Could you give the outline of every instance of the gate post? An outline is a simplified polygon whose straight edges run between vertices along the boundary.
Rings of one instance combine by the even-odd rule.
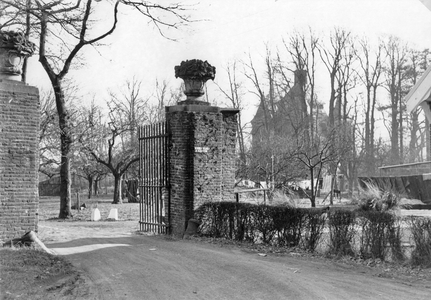
[[[39,205],[38,184],[39,150],[39,92],[37,88],[18,81],[4,79],[0,78],[0,194],[0,240],[6,240],[22,236],[25,232],[38,230],[38,209]]]
[[[166,107],[166,120],[171,135],[170,159],[171,197],[171,216],[172,234],[177,235],[182,235],[186,229],[188,220],[194,217],[194,210],[204,203],[211,201],[234,201],[235,165],[235,153],[238,109],[225,109],[213,106],[201,99],[203,92],[198,97],[196,92],[192,94],[186,91],[187,99],[174,106]]]

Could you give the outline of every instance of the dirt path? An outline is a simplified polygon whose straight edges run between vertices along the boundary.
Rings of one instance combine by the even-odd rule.
[[[420,284],[408,285],[396,280],[376,277],[373,269],[360,266],[350,266],[317,259],[312,260],[284,255],[272,255],[262,256],[257,253],[246,252],[234,246],[224,246],[191,240],[178,240],[152,236],[139,235],[131,233],[136,229],[136,223],[124,224],[109,222],[98,223],[84,222],[60,223],[41,222],[39,235],[48,247],[67,257],[78,268],[84,270],[90,279],[92,293],[87,299],[392,299],[430,299],[431,288]]]

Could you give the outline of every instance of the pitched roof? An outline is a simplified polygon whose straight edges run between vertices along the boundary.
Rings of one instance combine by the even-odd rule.
[[[410,113],[419,106],[421,106],[425,113],[429,121],[431,121],[431,109],[429,105],[427,100],[431,101],[430,97],[431,95],[431,65],[425,72],[417,83],[413,87],[408,94],[405,99],[407,107],[407,111]]]

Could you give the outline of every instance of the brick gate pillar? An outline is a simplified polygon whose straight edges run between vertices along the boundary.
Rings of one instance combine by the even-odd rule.
[[[179,102],[174,106],[166,107],[166,121],[171,134],[170,160],[171,188],[171,214],[172,234],[177,235],[182,235],[186,228],[188,220],[194,217],[194,210],[204,203],[211,201],[234,201],[235,165],[236,156],[235,152],[237,127],[237,109],[229,109],[212,106],[207,102],[201,101],[202,94],[190,93],[186,90],[187,100]]]
[[[235,165],[236,156],[235,151],[237,124],[237,109],[224,109],[212,106],[188,104],[166,107],[166,118],[171,135],[170,161],[171,187],[171,213],[172,233],[176,235],[182,234],[186,228],[187,221],[192,218],[194,210],[205,202],[214,201],[234,201]]]
[[[37,231],[38,221],[38,208],[39,204],[38,191],[39,137],[39,93],[36,87],[29,86],[19,81],[4,79],[0,79],[0,241],[18,237],[31,230]]]

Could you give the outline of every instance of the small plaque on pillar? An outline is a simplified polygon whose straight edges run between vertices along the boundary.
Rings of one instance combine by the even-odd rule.
[[[197,147],[196,145],[195,150],[195,152],[198,153],[205,153],[209,152],[209,147]]]

